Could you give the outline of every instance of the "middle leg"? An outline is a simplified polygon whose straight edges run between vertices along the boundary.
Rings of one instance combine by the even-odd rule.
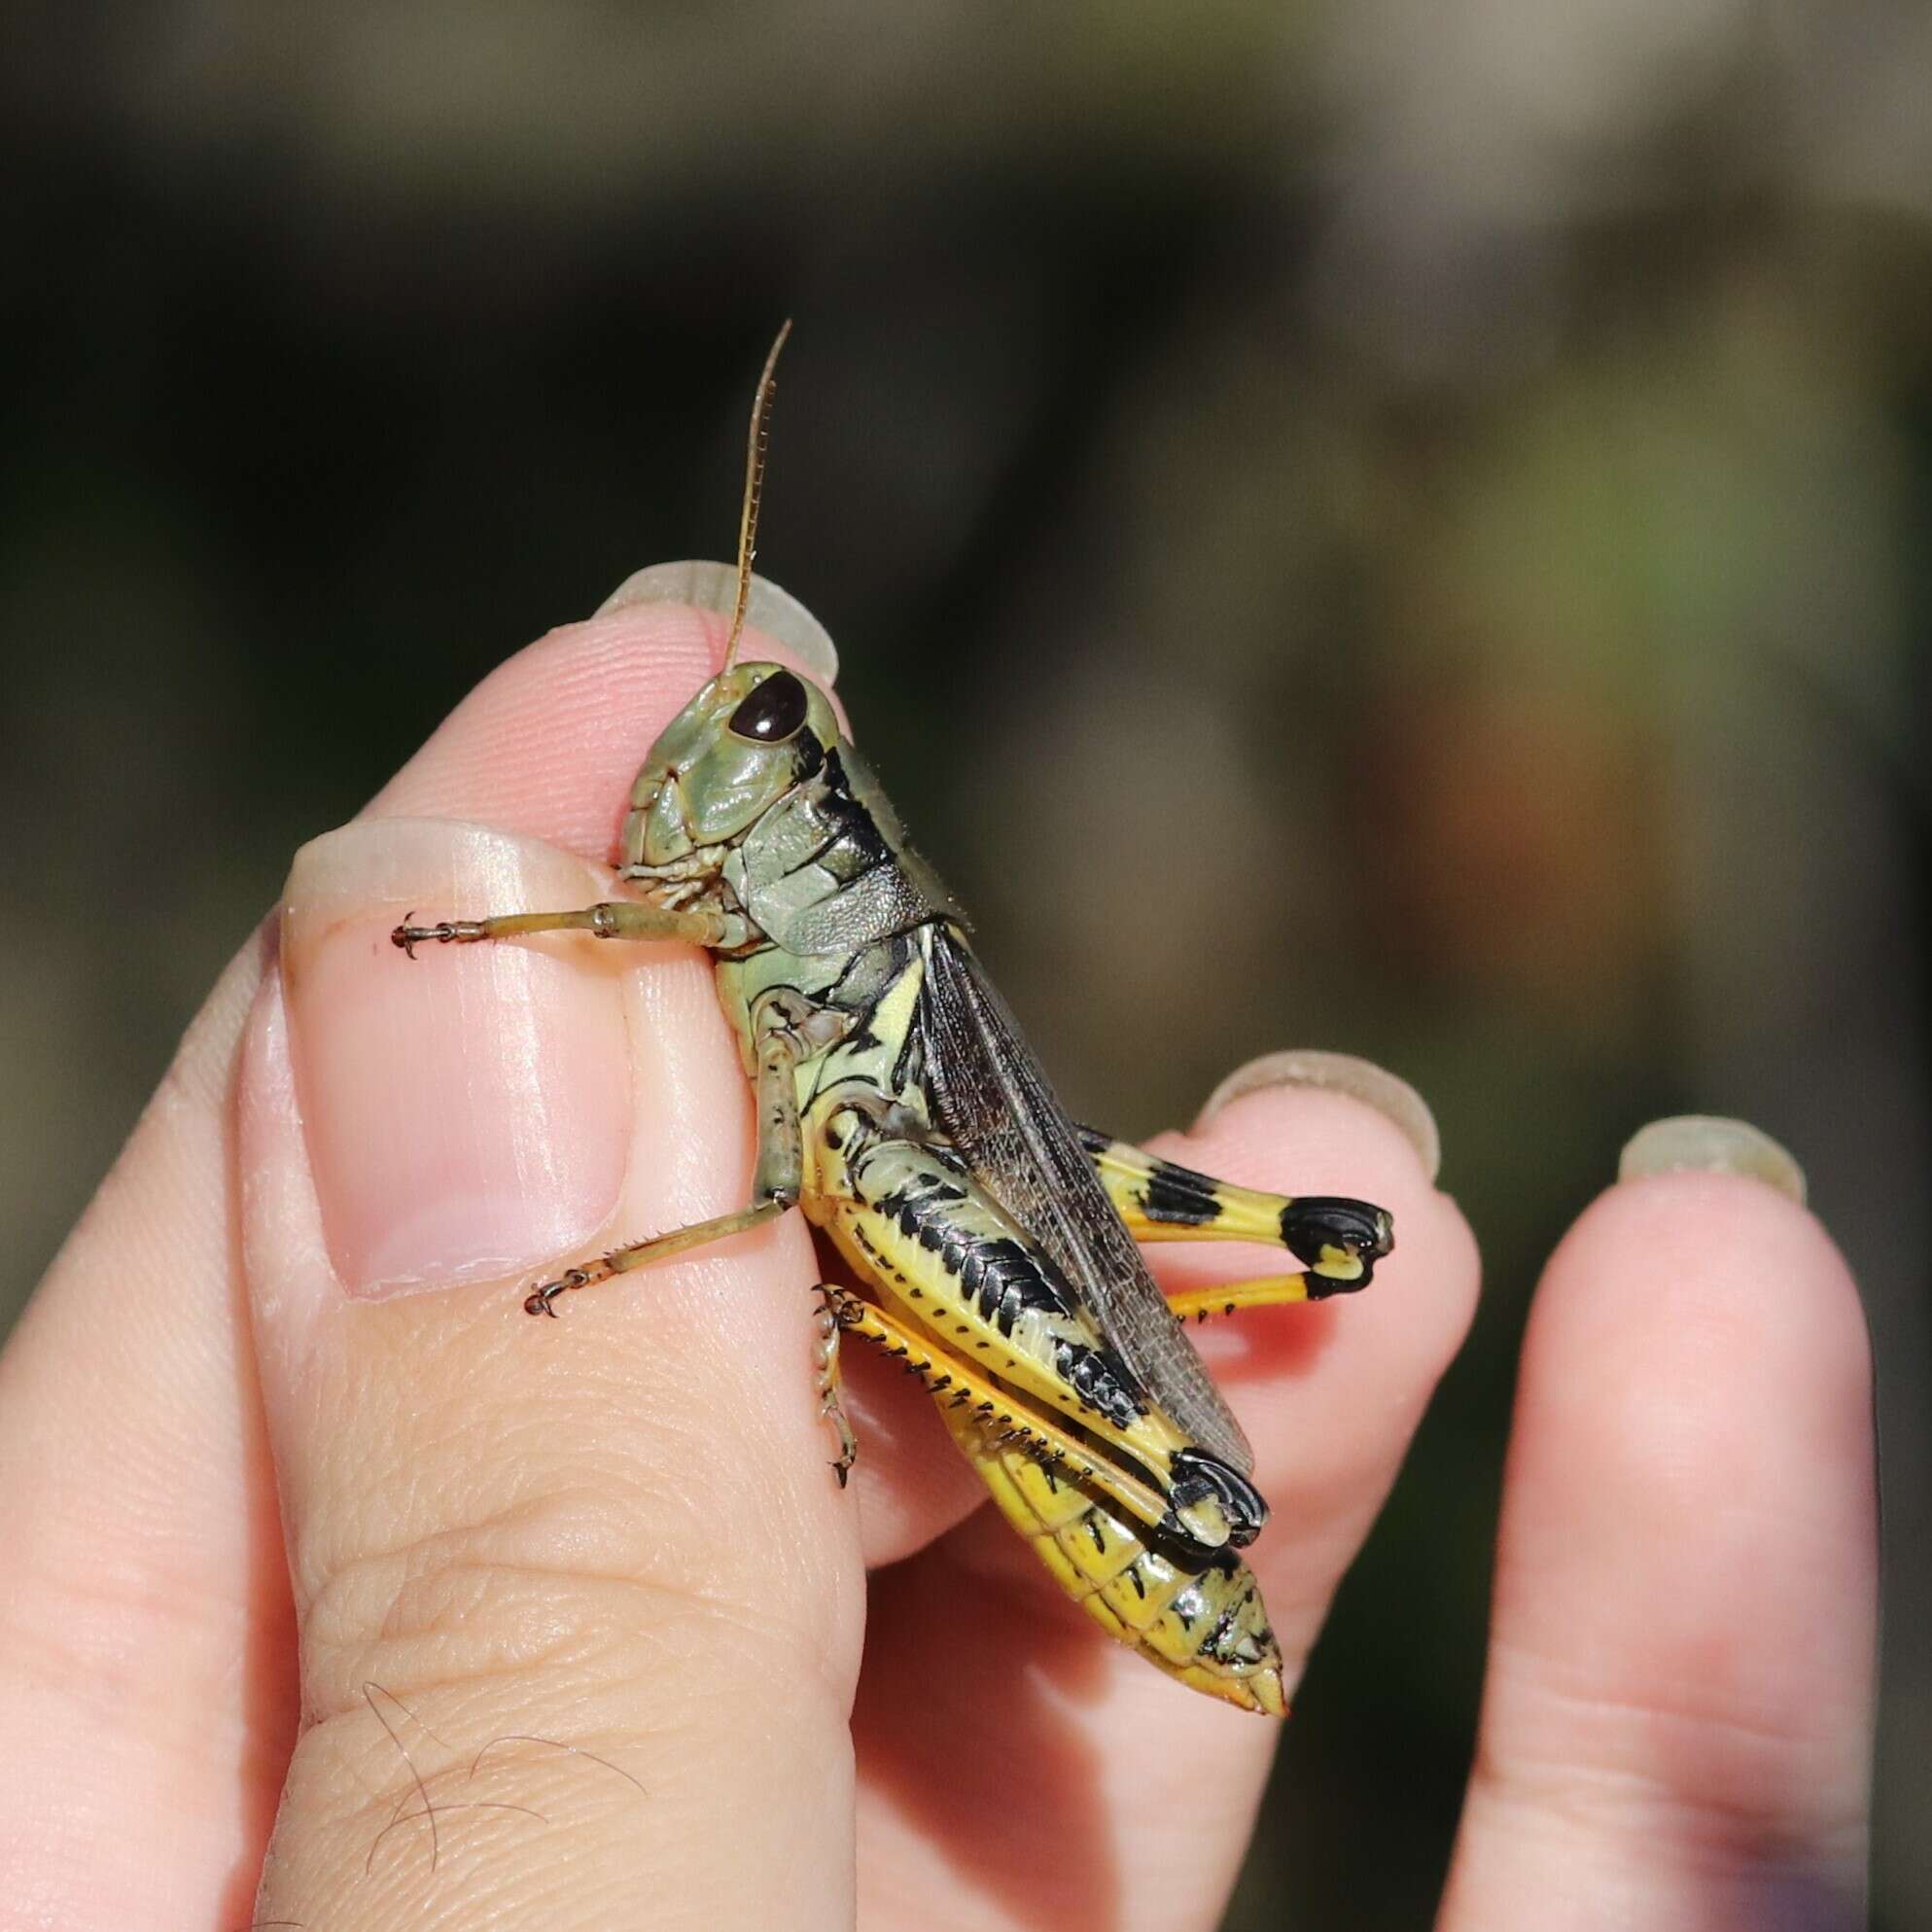
[[[803,1179],[802,1132],[796,1093],[796,1075],[800,1064],[823,1046],[814,1023],[818,1012],[776,998],[764,1001],[753,1015],[758,1154],[751,1204],[740,1210],[616,1248],[534,1288],[523,1303],[527,1314],[555,1316],[554,1302],[565,1293],[589,1286],[685,1250],[747,1231],[778,1216],[799,1202]]]

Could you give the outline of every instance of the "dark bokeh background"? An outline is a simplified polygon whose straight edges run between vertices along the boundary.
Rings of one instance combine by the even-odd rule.
[[[1230,1926],[1424,1924],[1446,1856],[1470,1740],[1513,1354],[1539,1260],[1644,1118],[1692,1107],[1748,1115],[1791,1144],[1866,1284],[1880,1365],[1890,1576],[1879,1898],[1885,1928],[1932,1925],[1927,1229],[1927,623],[1932,615],[1932,16],[1903,0],[1436,0],[1280,9],[1248,3],[664,5],[178,0],[174,6],[10,8],[0,77],[0,720],[4,1316],[25,1292],[129,1124],[208,981],[274,894],[293,846],[350,814],[480,673],[649,561],[729,548],[747,389],[777,318],[794,313],[760,558],[841,640],[849,708],[923,843],[978,916],[986,955],[1081,1113],[1133,1133],[1184,1117],[1226,1067],[1268,1045],[1334,1044],[1391,1064],[1429,1094],[1490,1269],[1484,1315],[1325,1638]]]

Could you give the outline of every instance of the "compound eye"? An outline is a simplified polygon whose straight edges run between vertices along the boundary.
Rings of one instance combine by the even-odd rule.
[[[793,736],[806,721],[809,698],[803,683],[789,671],[782,669],[766,679],[742,701],[728,720],[728,730],[744,739],[766,744],[778,744]]]

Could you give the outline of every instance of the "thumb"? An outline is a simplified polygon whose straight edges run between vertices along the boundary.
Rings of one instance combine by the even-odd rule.
[[[561,1322],[529,1320],[521,1292],[584,1252],[724,1212],[750,1198],[750,1099],[703,961],[685,949],[551,938],[403,957],[386,940],[399,919],[583,905],[608,895],[610,875],[551,847],[458,823],[367,820],[304,848],[289,881],[280,958],[252,1016],[240,1085],[245,1264],[300,1631],[303,1724],[265,1868],[258,1917],[357,1929],[436,1914],[450,1923],[650,1923],[835,1925],[851,1920],[852,1774],[847,1722],[860,1651],[863,1580],[850,1510],[831,1480],[811,1366],[816,1339],[811,1241],[795,1216],[571,1298]]]

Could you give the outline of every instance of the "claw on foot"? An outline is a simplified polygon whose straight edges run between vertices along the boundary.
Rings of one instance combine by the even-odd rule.
[[[391,942],[412,959],[416,945],[429,942],[447,943],[472,941],[483,937],[482,923],[475,921],[441,922],[428,926],[418,926],[405,922],[392,930]]]
[[[526,1314],[532,1316],[547,1316],[554,1319],[558,1317],[553,1304],[562,1294],[583,1286],[589,1278],[585,1270],[574,1268],[568,1271],[560,1279],[538,1286],[524,1300],[523,1307]]]
[[[839,1436],[840,1448],[837,1458],[828,1465],[833,1471],[838,1487],[843,1491],[848,1485],[849,1475],[858,1458],[859,1447],[857,1438],[835,1396],[824,1406],[823,1413],[833,1424]]]

